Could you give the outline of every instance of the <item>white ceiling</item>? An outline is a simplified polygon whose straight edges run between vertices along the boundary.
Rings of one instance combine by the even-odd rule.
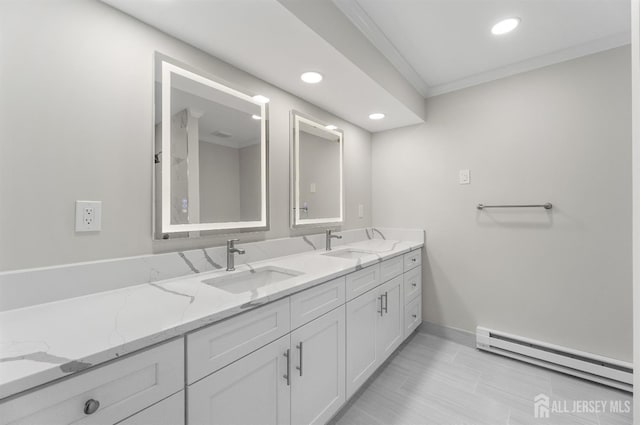
[[[333,0],[336,4],[369,39],[424,96],[435,95],[492,80],[569,59],[630,43],[630,2],[626,0],[388,0]],[[492,35],[490,30],[493,24],[506,17],[521,17],[521,24],[514,32],[500,36]]]
[[[346,120],[371,131],[377,131],[420,123],[423,119],[376,81],[303,23],[276,0],[102,0],[107,3],[138,19],[289,92],[294,94]],[[321,84],[309,85],[300,81],[300,74],[308,70],[320,71],[325,77]],[[369,113],[383,111],[386,115],[385,120],[373,121],[368,119]]]
[[[627,0],[196,0],[101,0],[130,15],[361,127],[374,132],[420,123],[424,120],[424,98],[474,85],[629,43],[630,37],[630,6]],[[519,16],[523,23],[512,33],[499,37],[490,34],[490,27],[501,18]],[[300,81],[299,75],[306,70],[321,71],[325,78],[321,84],[309,85]],[[385,113],[387,118],[377,121],[368,120],[368,114],[379,111]]]

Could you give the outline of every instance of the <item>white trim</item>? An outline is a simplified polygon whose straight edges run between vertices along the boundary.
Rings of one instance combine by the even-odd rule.
[[[579,45],[535,57],[519,62],[473,75],[454,81],[436,85],[429,85],[398,50],[356,0],[334,0],[335,4],[352,23],[383,55],[417,91],[427,98],[481,84],[550,65],[588,55],[629,44],[630,36],[628,32],[616,34]]]
[[[331,224],[342,224],[344,221],[344,197],[343,166],[343,132],[336,130],[327,129],[325,125],[304,117],[293,111],[293,166],[294,170],[293,183],[294,198],[293,201],[294,214],[293,215],[294,219],[292,225],[294,227],[306,225]],[[339,217],[332,217],[312,219],[300,219],[300,206],[299,202],[300,198],[300,160],[299,156],[300,148],[300,124],[301,122],[327,133],[337,136],[339,140],[339,166],[340,172],[339,187],[340,185],[339,194],[340,213]]]
[[[418,73],[402,55],[356,0],[334,0],[335,4],[341,11],[352,23],[382,54],[400,73],[424,98],[429,94],[429,87]]]
[[[163,154],[161,158],[162,164],[162,209],[161,213],[162,221],[162,233],[188,232],[218,230],[229,230],[263,228],[267,228],[267,129],[266,104],[255,100],[250,96],[190,71],[184,69],[163,60],[162,65],[162,150]],[[261,220],[255,221],[211,223],[171,224],[171,99],[171,74],[177,74],[206,86],[213,88],[259,106],[261,114]]]
[[[470,76],[453,82],[431,86],[427,97],[431,97],[485,83],[547,66],[618,47],[628,44],[630,39],[629,33],[622,33],[600,39],[576,46],[536,57],[520,62],[514,63],[506,66]]]

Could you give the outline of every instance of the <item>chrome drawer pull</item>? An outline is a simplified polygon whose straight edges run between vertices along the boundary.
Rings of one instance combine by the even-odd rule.
[[[299,370],[299,376],[302,376],[303,374],[303,343],[302,341],[295,347],[299,350],[300,354],[299,361],[299,366],[296,366],[296,369]]]
[[[417,287],[417,283],[415,282],[414,281],[411,285],[414,287]]]
[[[285,380],[286,378],[287,386],[290,386],[290,376],[291,372],[290,365],[290,349],[287,349],[285,353],[283,355],[287,360],[286,374],[282,376]]]
[[[384,301],[385,299],[384,308],[384,313],[388,313],[388,292],[385,292],[384,295]]]
[[[100,405],[99,401],[98,401],[94,399],[89,399],[89,400],[85,402],[84,409],[85,410],[83,410],[86,415],[90,415],[96,412],[98,409]]]

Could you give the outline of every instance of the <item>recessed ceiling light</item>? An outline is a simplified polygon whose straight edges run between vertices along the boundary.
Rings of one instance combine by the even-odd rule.
[[[515,17],[513,18],[508,18],[500,21],[493,26],[491,30],[492,34],[496,35],[500,35],[508,33],[514,30],[520,23],[520,18]]]
[[[253,100],[259,103],[264,104],[268,103],[270,100],[270,99],[262,95],[256,95],[252,97]]]
[[[253,114],[251,118],[255,120],[261,120],[262,118],[261,116]]]
[[[373,113],[369,115],[369,119],[374,120],[379,120],[384,118],[385,116],[385,114],[381,113]]]
[[[315,84],[320,82],[323,78],[322,74],[312,71],[308,71],[310,72],[304,72],[300,77],[303,82],[311,84]]]
[[[326,125],[325,128],[329,130],[336,130],[337,128],[337,126],[333,125]]]

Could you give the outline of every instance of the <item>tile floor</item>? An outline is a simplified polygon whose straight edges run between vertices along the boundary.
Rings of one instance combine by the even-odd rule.
[[[332,425],[553,425],[575,424],[580,425],[632,425],[632,413],[612,413],[608,411],[601,413],[551,413],[548,419],[534,418],[534,397],[541,393],[548,395],[552,402],[561,403],[566,400],[567,410],[572,410],[575,400],[595,400],[618,401],[625,407],[625,402],[632,402],[631,394],[493,354],[484,352],[425,333],[416,333],[365,385],[336,416],[332,421]]]

